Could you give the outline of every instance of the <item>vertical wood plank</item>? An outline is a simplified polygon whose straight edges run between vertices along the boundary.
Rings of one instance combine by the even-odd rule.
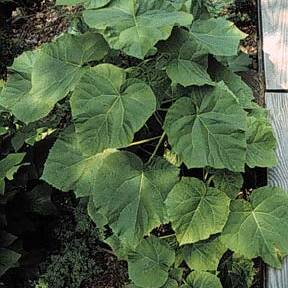
[[[277,90],[282,89],[288,89],[288,18],[288,0],[260,0],[260,10],[262,18],[263,52],[266,86],[267,89]]]
[[[265,97],[266,99],[266,105],[269,111],[274,131],[275,136],[278,142],[277,153],[278,162],[277,166],[273,168],[268,170],[268,184],[272,186],[279,186],[283,188],[288,192],[288,93],[266,93]],[[274,269],[272,268],[268,268],[267,273],[266,288],[288,288],[288,257],[285,258],[283,266],[281,270]]]

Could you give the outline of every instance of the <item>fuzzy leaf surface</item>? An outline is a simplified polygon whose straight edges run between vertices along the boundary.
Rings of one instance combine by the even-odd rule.
[[[288,212],[287,208],[288,202],[288,196],[281,188],[263,187],[253,191],[250,198],[250,202],[242,200],[235,200],[231,202],[230,209],[230,215],[223,231],[221,239],[228,248],[248,258],[252,258],[260,256],[266,263],[273,267],[277,268],[281,268],[281,258],[288,254]]]
[[[20,120],[24,122],[25,118],[25,112],[23,108],[26,107],[31,106],[29,99],[29,92],[31,89],[31,78],[32,68],[34,64],[36,52],[27,51],[22,54],[15,59],[12,66],[8,68],[8,72],[9,72],[7,81],[4,86],[1,92],[0,97],[0,106],[4,107],[13,114]]]
[[[257,167],[272,167],[277,164],[277,160],[275,152],[276,146],[276,140],[273,134],[272,126],[268,122],[266,118],[262,117],[257,117],[251,116],[247,118],[248,126],[248,130],[246,135],[247,139],[247,165],[252,168]]]
[[[136,248],[135,252],[129,255],[128,260],[128,270],[130,279],[138,286],[145,288],[157,288],[161,287],[165,284],[168,279],[168,271],[170,267],[171,267],[175,260],[175,252],[163,241],[158,238],[154,237],[150,237],[150,238],[142,240]]]
[[[180,287],[182,288],[222,288],[221,282],[220,281],[218,277],[212,274],[207,272],[197,271],[192,271],[188,276],[186,280],[187,284],[188,285],[184,285]]]
[[[46,44],[36,53],[31,76],[31,84],[26,83],[27,86],[32,84],[31,90],[25,89],[25,93],[10,93],[11,100],[16,104],[14,106],[9,103],[0,104],[11,111],[18,119],[26,123],[33,122],[42,118],[49,113],[57,102],[66,97],[69,92],[73,90],[86,69],[84,65],[91,61],[101,60],[109,50],[106,42],[101,35],[89,32],[89,33],[78,35],[65,34],[54,42]]]
[[[215,188],[219,189],[221,191],[225,192],[228,197],[232,199],[235,199],[240,191],[243,185],[244,181],[243,177],[241,173],[234,173],[227,170],[219,170],[213,174],[213,181]]]
[[[164,128],[168,136],[168,140],[171,145],[173,150],[177,153],[182,161],[190,168],[196,168],[209,166],[215,168],[221,169],[226,168],[235,172],[243,171],[246,157],[246,141],[245,137],[246,123],[246,114],[232,94],[227,90],[225,86],[219,84],[215,87],[211,88],[194,88],[190,97],[183,97],[175,102],[168,111],[165,121]]]
[[[207,72],[207,53],[197,41],[186,31],[182,29],[174,29],[170,38],[166,41],[159,44],[159,51],[165,54],[169,55],[170,59],[166,68],[167,75],[171,79],[174,84],[180,84],[185,87],[187,86],[194,85],[200,86],[205,85],[214,85],[212,80]]]
[[[216,271],[220,260],[223,255],[227,249],[221,241],[219,237],[218,238],[210,239],[202,241],[189,245],[184,246],[184,258],[189,268],[194,270],[201,271]]]
[[[238,54],[238,49],[240,40],[245,38],[246,34],[242,32],[236,27],[234,23],[227,20],[223,18],[212,18],[205,20],[198,20],[194,22],[191,29],[191,33],[195,40],[201,44],[210,54],[220,56],[233,56]]]
[[[46,161],[42,177],[43,180],[60,190],[66,192],[73,190],[77,197],[84,196],[89,196],[95,189],[96,175],[102,164],[103,159],[111,153],[115,153],[115,150],[109,149],[101,153],[90,155],[83,153],[73,127],[69,127],[59,137],[54,145],[50,150],[49,155]]]
[[[231,90],[238,100],[241,106],[245,109],[249,109],[253,108],[255,103],[251,102],[254,100],[253,92],[251,88],[243,81],[242,80],[240,76],[231,71],[227,68],[220,64],[215,61],[211,66],[209,70],[213,76],[213,79],[218,82],[219,81],[224,81],[224,82],[230,90]]]
[[[201,181],[195,178],[184,177],[172,190],[165,201],[169,218],[172,224],[172,227],[176,234],[177,239],[180,245],[190,244],[207,239],[213,234],[221,232],[227,220],[229,212],[229,206],[230,200],[225,193],[214,188],[208,187]]]
[[[99,29],[112,48],[122,50],[129,55],[138,58],[143,59],[159,40],[166,40],[170,35],[174,25],[186,26],[191,24],[193,18],[191,14],[184,12],[178,11],[171,5],[170,1],[164,0],[112,0],[108,6],[94,10],[88,10],[84,11],[84,21],[92,28]]]
[[[84,152],[91,153],[101,152],[107,148],[116,148],[125,147],[133,141],[134,135],[146,122],[156,109],[156,99],[150,87],[146,84],[139,81],[130,85],[124,89],[122,87],[125,81],[126,77],[124,70],[110,64],[100,64],[86,72],[80,81],[71,99],[72,114],[75,121],[76,131],[79,136],[79,142]]]
[[[158,159],[149,166],[144,165],[141,160],[136,155],[129,152],[121,152],[119,151],[106,158],[97,174],[97,178],[92,195],[95,208],[94,212],[106,217],[113,231],[124,243],[129,243],[131,247],[136,244],[154,228],[158,227],[161,224],[167,223],[167,214],[164,202],[168,194],[177,182],[178,178],[179,170],[164,160]]]

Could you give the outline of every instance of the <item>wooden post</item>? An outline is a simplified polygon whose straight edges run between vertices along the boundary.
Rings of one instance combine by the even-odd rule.
[[[265,96],[266,106],[269,111],[270,116],[274,130],[278,143],[277,153],[278,161],[278,165],[272,169],[268,169],[268,184],[274,186],[279,186],[288,191],[288,0],[259,0],[260,16],[260,23],[262,30],[263,56],[266,90]],[[288,257],[284,261],[282,269],[278,270],[267,267],[266,288],[288,288]]]

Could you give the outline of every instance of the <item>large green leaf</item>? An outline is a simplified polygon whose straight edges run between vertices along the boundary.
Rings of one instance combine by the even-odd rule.
[[[229,206],[230,200],[224,192],[220,191],[215,188],[207,187],[205,183],[195,178],[182,178],[182,180],[177,184],[175,186],[169,194],[165,202],[166,203],[169,219],[176,234],[177,239],[180,245],[194,243],[198,241],[208,239],[210,235],[221,232],[227,220],[229,212]]]
[[[163,288],[177,288],[179,287],[177,281],[173,279],[171,279],[169,278],[163,286],[160,287]],[[142,288],[144,287],[137,286],[133,284],[128,284],[130,285],[126,286],[126,288]]]
[[[5,158],[0,161],[0,195],[2,194],[3,196],[5,188],[5,184],[4,179],[6,178],[10,180],[14,179],[13,178],[14,172],[15,174],[21,165],[20,164],[22,161],[25,155],[25,153],[9,153]]]
[[[99,8],[104,6],[108,4],[111,0],[56,0],[56,5],[68,5],[72,6],[75,5],[84,4],[85,8],[93,9],[95,8]]]
[[[187,284],[188,285],[184,285],[180,287],[182,288],[222,288],[222,286],[218,277],[212,274],[207,272],[193,271],[188,276],[186,280]]]
[[[125,147],[133,141],[134,133],[141,128],[156,109],[156,99],[150,87],[144,83],[138,81],[127,87],[123,88],[126,77],[124,70],[110,64],[100,64],[85,73],[74,92],[71,101],[72,114],[75,121],[76,129],[81,147],[86,153],[94,153],[101,152],[106,148],[116,148]]]
[[[166,68],[167,75],[171,79],[174,84],[180,84],[184,86],[196,85],[201,86],[206,84],[213,85],[213,82],[207,72],[207,64],[208,60],[207,53],[202,47],[188,32],[183,29],[177,29],[175,28],[172,33],[171,37],[165,42],[161,42],[158,46],[160,52],[166,55],[167,53],[169,56],[169,61]]]
[[[31,88],[31,78],[32,68],[34,64],[35,57],[38,52],[33,52],[29,51],[25,52],[16,58],[12,66],[8,68],[9,73],[8,75],[8,79],[1,92],[0,97],[0,106],[2,106],[13,113],[18,119],[23,120],[22,116],[27,106],[32,105],[29,101],[29,92]]]
[[[167,195],[178,180],[179,170],[167,162],[161,159],[157,159],[152,165],[144,166],[141,160],[134,154],[127,152],[117,152],[106,158],[102,165],[101,170],[98,171],[93,193],[93,199],[95,207],[94,213],[106,217],[114,232],[124,243],[128,243],[132,246],[137,243],[154,228],[163,223],[167,223],[167,215],[164,201]]]
[[[223,255],[227,249],[226,248],[221,241],[219,237],[218,238],[214,238],[207,240],[201,241],[191,245],[184,246],[184,258],[190,269],[201,271],[216,271],[220,260]]]
[[[242,32],[236,27],[234,23],[227,20],[223,18],[212,18],[205,20],[198,20],[194,22],[191,29],[191,33],[195,40],[199,42],[210,54],[222,56],[230,56],[237,55],[239,46],[240,40],[245,38],[246,34]]]
[[[225,86],[219,84],[215,87],[195,88],[192,92],[190,97],[183,97],[176,101],[169,110],[166,116],[164,127],[173,150],[178,154],[183,162],[190,168],[208,166],[221,169],[226,168],[232,171],[243,171],[245,162],[246,146],[245,134],[246,126],[246,114],[233,95],[227,90]]]
[[[254,100],[253,92],[251,88],[243,81],[242,80],[240,76],[231,71],[227,68],[220,64],[215,61],[213,61],[211,66],[209,67],[209,71],[213,76],[212,78],[216,81],[224,81],[224,82],[230,90],[231,90],[238,100],[241,106],[245,109],[251,109],[254,107],[255,103],[251,102]]]
[[[222,241],[226,244],[228,248],[239,253],[247,258],[251,258],[261,256],[265,262],[274,267],[281,268],[281,258],[288,254],[288,212],[287,208],[288,202],[288,196],[281,188],[264,187],[253,191],[249,202],[242,200],[235,200],[231,202],[230,209],[230,215],[222,234]]]
[[[277,164],[277,160],[275,152],[276,146],[276,140],[273,134],[273,131],[271,126],[267,119],[263,117],[257,117],[251,116],[247,117],[248,127],[247,136],[246,134],[247,140],[247,145],[248,143],[247,150],[246,161],[248,166],[252,168],[257,167],[272,167]]]
[[[4,99],[2,94],[0,104],[11,111],[18,119],[26,123],[32,122],[44,117],[52,110],[55,104],[66,96],[69,92],[73,90],[85,70],[85,64],[91,61],[101,60],[108,51],[107,44],[101,35],[90,32],[82,35],[74,35],[66,34],[58,39],[54,42],[46,44],[40,51],[37,51],[31,75],[32,87],[29,92],[30,85],[29,81],[25,81],[25,90],[23,81],[21,84],[21,91],[25,91],[25,93],[18,93],[12,90],[8,95],[4,93]],[[12,80],[12,84],[16,86],[16,80]]]
[[[143,59],[159,40],[164,40],[168,38],[175,24],[185,26],[191,24],[193,18],[191,14],[178,11],[171,5],[170,1],[164,0],[112,0],[108,6],[100,9],[84,11],[84,21],[92,28],[99,29],[112,48],[122,50],[128,55]]]
[[[101,153],[93,155],[88,155],[83,152],[80,147],[77,136],[74,131],[73,127],[69,127],[58,139],[50,151],[48,158],[46,161],[44,171],[42,177],[43,180],[60,190],[67,192],[73,189],[77,197],[89,195],[95,190],[95,176],[99,168],[101,167],[103,159],[111,153],[115,152],[115,150],[108,149]]]
[[[13,267],[21,257],[21,254],[17,253],[16,252],[9,249],[4,249],[0,248],[0,277],[9,269]]]
[[[150,237],[150,238],[142,240],[136,248],[134,253],[129,255],[128,260],[128,270],[130,279],[138,286],[145,288],[157,288],[163,286],[168,279],[168,271],[170,267],[171,267],[175,260],[175,252],[169,248],[169,246],[163,241],[158,238],[154,237]]]
[[[234,173],[227,170],[218,170],[214,173],[213,174],[212,179],[214,184],[216,188],[226,193],[226,195],[230,197],[231,199],[235,199],[239,193],[243,185],[244,181],[243,177],[241,173]]]
[[[240,54],[236,56],[230,56],[226,57],[224,56],[220,56],[216,57],[217,60],[221,62],[224,66],[229,68],[232,72],[239,72],[248,71],[249,69],[249,67],[252,63],[252,59],[249,54],[248,54],[241,52],[240,53]]]

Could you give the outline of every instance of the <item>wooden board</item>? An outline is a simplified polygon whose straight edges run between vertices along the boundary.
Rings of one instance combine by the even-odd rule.
[[[278,165],[274,168],[268,170],[268,184],[274,186],[279,186],[283,188],[288,192],[288,93],[266,93],[265,97],[266,99],[266,105],[269,112],[272,123],[274,130],[274,132],[278,142],[277,153],[278,161]],[[278,270],[270,268],[267,269],[266,282],[266,288],[288,288],[288,258],[286,258],[283,265],[282,270]]]
[[[288,89],[288,0],[260,0],[260,12],[262,17],[263,53],[266,84],[266,89],[273,90]]]

